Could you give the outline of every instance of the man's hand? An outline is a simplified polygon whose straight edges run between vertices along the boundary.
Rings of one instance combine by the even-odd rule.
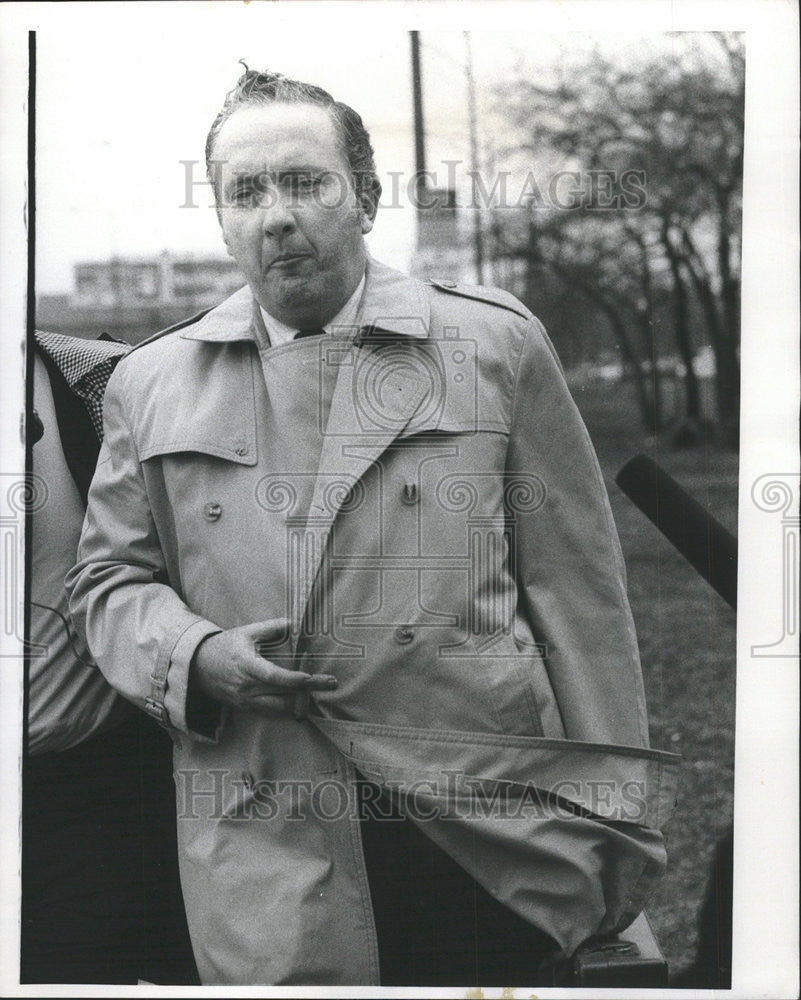
[[[311,675],[304,672],[282,668],[256,652],[257,644],[273,642],[285,632],[286,620],[271,620],[234,628],[210,636],[203,641],[195,652],[190,669],[190,683],[194,682],[202,693],[215,700],[233,707],[262,714],[283,714],[295,707],[296,714],[304,714],[304,707],[310,691],[329,691],[337,688],[337,679],[330,675]]]

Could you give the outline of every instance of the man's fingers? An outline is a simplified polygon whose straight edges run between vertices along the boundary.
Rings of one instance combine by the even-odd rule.
[[[304,695],[314,690],[333,690],[336,686],[336,681],[334,684],[322,688],[305,685],[291,688],[283,685],[269,684],[264,684],[258,683],[258,687],[254,687],[251,697],[256,698],[264,696],[271,696],[292,698]]]
[[[289,692],[305,690],[312,690],[323,691],[336,689],[338,683],[337,679],[331,675],[311,675],[301,671],[285,669],[265,659],[257,658],[254,663],[254,675],[264,686],[265,691],[272,690]]]
[[[247,705],[261,714],[279,714],[283,715],[291,711],[296,719],[301,720],[307,717],[309,709],[310,694],[309,690],[303,690],[293,694],[265,692],[253,696]]]
[[[276,632],[288,630],[290,623],[289,618],[276,618],[252,623],[242,628],[255,636],[263,635],[269,635]]]
[[[252,697],[247,704],[248,709],[260,714],[269,715],[286,715],[292,708],[295,695],[286,695],[282,696],[267,694]]]
[[[290,621],[286,618],[279,618],[253,623],[242,627],[242,632],[250,640],[257,644],[261,642],[267,644],[279,642],[288,637],[290,629]]]

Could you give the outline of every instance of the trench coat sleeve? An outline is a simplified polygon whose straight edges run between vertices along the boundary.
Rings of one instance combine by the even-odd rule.
[[[528,323],[517,367],[506,473],[532,472],[540,479],[545,498],[537,509],[516,516],[515,537],[518,583],[535,639],[545,645],[546,666],[568,739],[648,747],[647,717],[635,630],[626,593],[625,568],[602,475],[586,429],[569,392],[558,361],[541,323],[533,317]]]
[[[191,732],[187,724],[187,691],[191,661],[199,642],[222,629],[191,611],[167,581],[167,567],[152,514],[132,431],[127,417],[123,372],[118,369],[109,381],[104,402],[104,440],[90,492],[76,565],[66,577],[74,626],[85,635],[89,650],[108,682],[124,696],[168,727],[199,739],[212,739],[215,731]]]

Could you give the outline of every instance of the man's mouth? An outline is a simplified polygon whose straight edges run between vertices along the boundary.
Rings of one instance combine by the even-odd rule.
[[[299,252],[288,252],[273,258],[268,265],[267,270],[275,267],[282,268],[288,268],[305,260],[310,258],[311,254]]]

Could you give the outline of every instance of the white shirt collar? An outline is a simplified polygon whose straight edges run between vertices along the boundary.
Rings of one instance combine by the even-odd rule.
[[[363,275],[356,289],[339,312],[322,327],[329,334],[334,327],[346,327],[354,325],[365,284],[365,275]],[[298,331],[297,326],[289,326],[276,319],[260,306],[259,307],[272,347],[292,341]]]

